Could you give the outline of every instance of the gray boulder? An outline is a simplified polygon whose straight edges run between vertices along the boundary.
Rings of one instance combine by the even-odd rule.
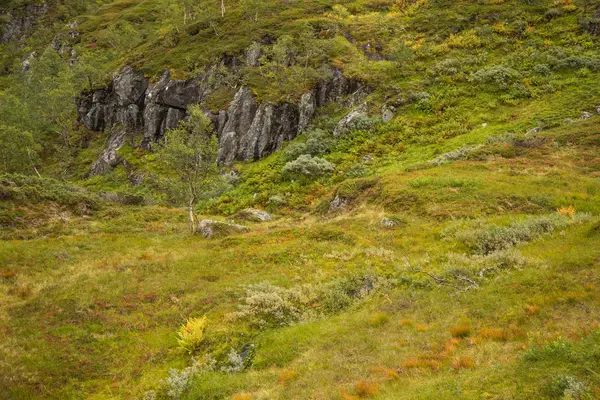
[[[252,208],[247,208],[235,214],[235,218],[245,220],[256,222],[262,222],[271,221],[272,219],[271,215],[265,211]]]
[[[352,110],[342,118],[334,130],[333,135],[335,137],[337,137],[348,132],[348,131],[352,129],[353,123],[358,119],[367,116],[367,103],[363,103]]]
[[[113,89],[117,105],[120,107],[126,107],[132,104],[140,104],[143,102],[145,93],[148,86],[148,83],[143,74],[137,73],[129,66],[127,66],[118,74],[113,77]]]
[[[330,203],[328,212],[335,212],[340,211],[346,209],[350,201],[348,198],[342,196],[338,193]]]
[[[199,222],[195,233],[201,235],[206,238],[218,238],[236,234],[239,234],[249,232],[248,228],[244,226],[235,224],[211,220],[203,220]]]
[[[301,133],[307,130],[308,125],[315,113],[317,106],[315,93],[311,90],[312,91],[306,93],[301,96],[299,107],[299,114],[298,131]]]
[[[106,146],[98,158],[94,163],[88,172],[89,176],[103,175],[109,172],[121,162],[121,158],[118,154],[118,151],[123,145],[128,132],[124,129],[118,129],[110,137]]]

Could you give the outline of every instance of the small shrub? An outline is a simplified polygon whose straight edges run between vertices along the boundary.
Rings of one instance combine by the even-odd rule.
[[[205,316],[198,318],[189,318],[186,323],[186,324],[181,327],[178,332],[178,342],[181,347],[190,354],[196,351],[205,339],[204,334],[207,323],[207,318]]]
[[[251,394],[245,393],[237,393],[232,395],[232,400],[252,400],[253,398]]]
[[[445,237],[452,236],[462,242],[477,253],[485,255],[510,248],[523,243],[529,242],[557,229],[564,228],[568,226],[586,221],[590,219],[590,214],[575,214],[571,216],[562,215],[557,213],[548,215],[530,217],[507,226],[499,226],[493,225],[489,227],[471,228],[460,231],[453,234],[448,231],[444,231],[441,236]]]
[[[376,395],[379,391],[379,385],[375,382],[368,381],[364,380],[359,380],[354,385],[354,389],[357,395],[362,398],[372,397]]]
[[[314,177],[318,177],[332,173],[335,168],[335,165],[328,161],[318,157],[311,157],[310,155],[303,154],[296,159],[285,164],[282,170],[283,174],[300,175]]]
[[[437,166],[441,166],[457,160],[466,159],[472,151],[479,149],[481,146],[477,146],[464,146],[460,148],[451,151],[443,154],[429,161],[430,164]]]
[[[498,87],[502,88],[506,88],[513,83],[521,78],[521,74],[517,71],[511,68],[499,65],[484,69],[482,69],[472,74],[471,80],[476,83],[480,83],[493,84]]]
[[[240,372],[245,369],[245,365],[244,360],[240,353],[232,348],[229,353],[227,363],[225,366],[221,367],[221,371],[227,373],[231,374]]]
[[[570,358],[572,355],[573,349],[571,343],[568,342],[562,339],[558,339],[542,346],[531,346],[524,354],[524,358],[528,361],[551,360],[563,360]]]
[[[525,308],[525,312],[529,315],[535,315],[539,313],[540,309],[541,308],[537,305],[526,305]]]
[[[247,287],[244,299],[244,303],[239,307],[239,311],[234,314],[237,318],[245,318],[250,319],[253,323],[262,328],[270,326],[286,326],[307,318],[307,308],[316,303],[318,296],[317,289],[311,285],[303,285],[290,288],[285,288],[265,283],[251,285]]]
[[[316,156],[328,152],[333,142],[331,135],[320,129],[316,129],[306,133],[307,139],[304,143],[296,141],[287,146],[284,152],[284,156],[287,161],[295,160],[296,159],[303,154],[307,154],[311,156]]]
[[[569,216],[573,216],[575,213],[575,209],[573,205],[571,205],[567,207],[562,207],[557,209],[557,213],[561,215]]]
[[[456,35],[451,35],[447,42],[448,46],[451,48],[467,49],[471,49],[479,47],[483,45],[483,41],[478,35],[476,30],[470,29],[471,30],[466,30]]]
[[[585,384],[573,376],[557,376],[553,378],[547,390],[554,396],[562,396],[562,398],[570,400],[581,400],[589,398],[589,390]]]
[[[449,329],[449,331],[452,336],[453,337],[458,338],[462,338],[470,336],[471,332],[471,327],[468,325],[462,324],[464,325],[458,325],[453,327]]]

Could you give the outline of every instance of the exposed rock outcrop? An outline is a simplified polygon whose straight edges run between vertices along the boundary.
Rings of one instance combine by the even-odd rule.
[[[285,141],[293,139],[299,134],[298,123],[300,112],[298,106],[288,103],[278,105],[268,104],[258,105],[254,95],[248,87],[242,87],[236,94],[227,113],[227,121],[222,131],[220,150],[217,161],[221,164],[229,164],[235,160],[245,161],[250,160],[256,160],[272,153],[280,148]]]
[[[334,130],[333,134],[335,138],[347,132],[352,129],[354,122],[360,118],[367,116],[367,103],[363,103],[351,111],[347,115],[342,118]]]
[[[196,233],[201,235],[206,238],[216,238],[223,237],[231,235],[249,232],[248,228],[244,226],[235,224],[226,223],[218,221],[210,220],[203,220],[197,225]]]
[[[94,163],[88,172],[89,176],[101,175],[107,173],[115,167],[121,162],[121,158],[118,154],[118,152],[124,143],[128,132],[124,129],[118,129],[110,136],[106,146],[98,158]]]
[[[26,36],[33,27],[35,22],[41,17],[45,15],[48,11],[48,4],[44,2],[40,5],[26,5],[26,6],[8,11],[4,10],[0,10],[0,14],[6,21],[0,28],[0,44],[6,44],[14,40],[19,40]]]
[[[271,215],[265,211],[252,208],[247,208],[235,214],[235,218],[249,221],[258,222],[262,222],[271,221],[272,219]]]
[[[117,147],[122,145],[120,129],[112,129],[117,125],[128,131],[143,132],[144,138],[141,145],[147,147],[161,138],[168,129],[176,127],[186,116],[187,105],[202,103],[215,88],[209,71],[197,80],[173,80],[167,70],[157,83],[151,83],[140,73],[128,66],[113,77],[112,83],[106,88],[85,93],[77,101],[79,119],[88,129],[96,131],[111,130],[118,136],[109,140],[109,146]],[[251,89],[244,86],[239,88],[227,110],[222,110],[217,114],[207,113],[214,125],[219,138],[220,149],[217,161],[221,164],[228,165],[235,161],[257,160],[270,154],[281,148],[284,142],[293,139],[299,134],[306,130],[318,107],[334,102],[340,102],[347,96],[361,92],[361,86],[356,82],[345,78],[339,70],[332,70],[332,78],[318,84],[315,88],[302,96],[299,104],[285,103],[279,104],[259,103]],[[94,174],[103,173],[113,162],[113,150],[107,148],[90,172]]]

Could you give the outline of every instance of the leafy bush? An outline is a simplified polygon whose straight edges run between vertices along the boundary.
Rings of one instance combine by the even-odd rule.
[[[335,169],[335,165],[324,159],[317,157],[312,157],[306,154],[303,154],[296,159],[285,164],[282,170],[283,174],[303,175],[305,176],[316,177],[329,174]]]
[[[181,326],[178,332],[178,342],[181,347],[190,354],[196,351],[205,339],[204,334],[207,324],[207,320],[205,316],[198,318],[189,318],[185,325]]]
[[[289,288],[285,288],[265,283],[247,286],[243,300],[243,304],[239,307],[239,311],[233,315],[239,318],[247,318],[253,323],[260,327],[275,326],[283,326],[292,324],[306,318],[307,309],[316,303],[318,296],[317,290],[313,286],[308,284]]]
[[[285,150],[284,155],[286,160],[296,160],[300,155],[307,154],[313,156],[315,156],[326,153],[330,148],[333,141],[330,134],[320,129],[316,129],[306,133],[307,138],[306,142],[292,142]]]
[[[79,207],[80,209],[91,210],[100,208],[100,202],[98,198],[92,194],[82,189],[70,186],[54,179],[15,174],[5,174],[0,176],[0,200],[11,200],[25,204],[38,203],[46,201],[51,201],[69,207]]]
[[[480,83],[493,84],[501,88],[505,88],[521,78],[521,74],[517,71],[509,67],[498,65],[485,69],[481,69],[471,75],[471,80],[476,83]]]
[[[232,317],[242,319],[247,319],[253,324],[261,328],[273,326],[287,326],[298,322],[312,319],[320,316],[338,312],[349,306],[353,303],[382,288],[391,286],[394,282],[388,278],[374,273],[367,272],[350,275],[317,285],[306,284],[288,288],[262,283],[248,286],[242,299],[242,303]]]
[[[555,65],[554,68],[558,70],[579,69],[584,68],[588,68],[593,71],[600,69],[600,60],[594,59],[588,57],[580,56],[570,56],[558,61]]]
[[[554,376],[549,387],[549,391],[552,395],[561,396],[565,399],[574,400],[581,400],[590,398],[588,389],[584,383],[572,376]]]

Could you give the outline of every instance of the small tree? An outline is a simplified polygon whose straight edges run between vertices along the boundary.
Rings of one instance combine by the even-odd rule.
[[[11,126],[0,125],[0,173],[24,173],[37,172],[35,165],[39,160],[37,154],[39,147],[35,142],[31,133],[19,129]]]
[[[198,219],[194,209],[198,200],[216,186],[219,179],[218,168],[216,161],[218,150],[218,142],[210,120],[197,105],[187,107],[189,117],[186,122],[181,122],[177,128],[167,131],[164,138],[164,144],[158,149],[158,157],[165,163],[166,167],[178,176],[178,189],[185,193],[188,201],[189,220],[191,233],[195,233]]]

